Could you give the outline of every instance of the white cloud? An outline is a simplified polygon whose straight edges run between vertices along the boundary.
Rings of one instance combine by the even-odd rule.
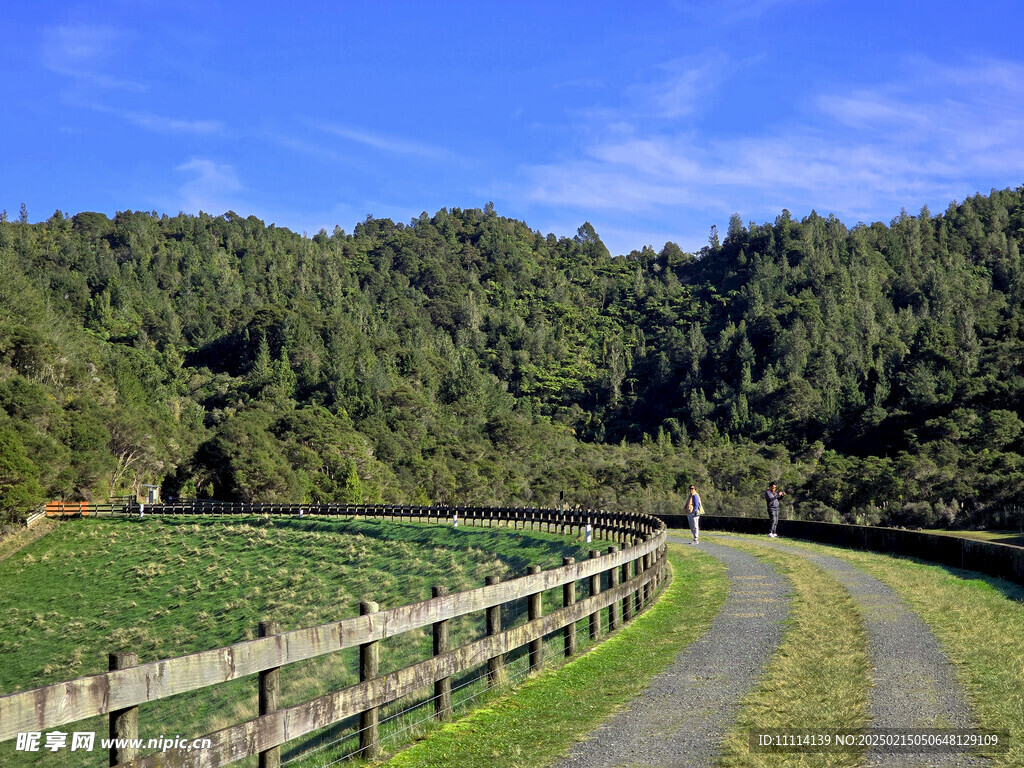
[[[190,213],[201,211],[218,214],[234,209],[237,205],[237,193],[243,189],[234,167],[226,164],[218,164],[208,159],[194,158],[174,169],[180,173],[191,174],[191,178],[179,187],[180,210]]]
[[[679,59],[664,65],[658,69],[665,73],[656,79],[654,83],[639,88],[642,99],[657,117],[672,119],[684,117],[698,113],[707,95],[718,88],[731,68],[728,58],[719,52],[711,51],[694,58]]]
[[[818,101],[822,113],[840,125],[856,129],[856,140],[878,148],[887,162],[902,169],[910,181],[925,185],[944,181],[952,182],[971,174],[997,174],[1001,176],[1024,173],[1024,99],[1024,68],[1014,63],[985,61],[958,67],[936,64],[920,59],[914,62],[913,73],[907,80],[888,83],[873,91],[860,90],[848,95],[825,95]]]
[[[111,98],[111,92],[125,91],[139,93],[149,90],[146,85],[110,74],[132,37],[130,33],[109,26],[97,25],[76,25],[49,28],[43,32],[42,57],[44,66],[51,71],[69,79],[73,86],[61,95],[65,104],[112,116],[141,128],[162,133],[208,135],[222,133],[225,127],[221,121],[209,119],[193,119],[157,114],[144,109],[115,107],[103,103]],[[134,101],[138,101],[139,96],[129,96]]]
[[[102,114],[110,115],[141,128],[159,133],[178,134],[212,135],[224,133],[226,127],[222,121],[210,119],[189,119],[156,114],[145,110],[122,109],[74,98],[66,100],[71,104],[89,109]]]
[[[133,80],[112,75],[107,71],[130,36],[122,31],[109,26],[99,25],[55,26],[44,31],[42,47],[42,63],[50,71],[99,88],[134,91],[144,91],[147,87]]]
[[[205,135],[222,133],[226,128],[220,120],[195,120],[158,115],[147,111],[125,110],[114,112],[133,124],[151,130],[170,133],[189,133]]]
[[[267,131],[262,134],[264,138],[286,148],[324,160],[338,161],[341,156],[336,152],[318,143],[305,140],[291,134],[287,134],[276,131]]]
[[[666,211],[683,207],[719,217],[738,210],[747,218],[771,219],[783,208],[833,212],[845,219],[889,219],[902,208],[959,199],[987,187],[1020,183],[1024,167],[1024,67],[1008,62],[983,61],[955,67],[918,59],[908,63],[902,79],[870,86],[859,84],[822,93],[810,101],[811,114],[789,114],[773,120],[771,129],[753,129],[745,135],[721,135],[682,120],[666,124],[627,115],[593,109],[590,115],[605,114],[604,126],[581,125],[580,136],[594,136],[579,156],[559,162],[523,168],[530,200],[581,211],[593,208],[604,210],[612,222],[615,210],[635,216],[663,217]],[[665,77],[661,88],[646,88],[649,112],[669,110],[681,115],[692,109],[700,74]],[[626,221],[616,223],[625,232]]]
[[[676,4],[679,9],[694,16],[701,17],[713,15],[715,19],[721,23],[731,24],[738,23],[748,23],[783,6],[807,4],[813,4],[819,0],[717,0],[713,3],[685,0]]]
[[[527,198],[534,202],[585,209],[593,208],[631,212],[645,212],[656,206],[678,206],[704,204],[705,198],[698,188],[683,184],[677,179],[651,176],[629,163],[610,163],[602,164],[584,161],[570,164],[555,164],[535,167],[530,170],[532,185]],[[666,156],[666,162],[673,162],[672,158]]]
[[[428,160],[444,160],[450,158],[450,153],[446,149],[421,142],[336,124],[322,123],[315,123],[313,126],[324,132],[339,138],[378,150],[385,153],[412,156]]]

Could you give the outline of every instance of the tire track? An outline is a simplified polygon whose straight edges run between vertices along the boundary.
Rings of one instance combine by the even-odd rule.
[[[722,608],[708,632],[678,655],[669,667],[654,678],[648,690],[599,727],[573,749],[571,756],[553,764],[559,768],[613,768],[617,766],[691,766],[695,768],[709,768],[717,763],[721,741],[730,728],[743,696],[752,688],[781,641],[784,621],[789,614],[791,586],[788,580],[758,558],[731,547],[701,543],[700,548],[726,564],[730,591]],[[669,537],[671,542],[684,543],[684,539]]]
[[[881,729],[968,729],[976,726],[965,693],[956,679],[955,668],[948,660],[927,624],[903,602],[888,585],[840,558],[782,544],[776,538],[756,543],[806,558],[833,576],[848,590],[863,618],[868,639],[868,649],[873,665],[872,688],[869,694],[869,710],[875,727]],[[925,765],[931,768],[974,768],[987,765],[987,761],[975,755],[959,753],[901,754],[876,747],[865,754],[866,766],[891,768],[907,768]],[[717,534],[718,539],[746,540]]]

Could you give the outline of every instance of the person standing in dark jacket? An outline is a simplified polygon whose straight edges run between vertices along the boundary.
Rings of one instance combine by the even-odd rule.
[[[772,482],[765,494],[768,515],[771,521],[771,525],[769,537],[777,537],[776,528],[777,528],[779,513],[779,499],[787,494],[783,491],[776,491],[776,483]]]

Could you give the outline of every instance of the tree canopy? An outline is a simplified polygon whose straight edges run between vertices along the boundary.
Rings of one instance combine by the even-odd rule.
[[[249,216],[61,213],[40,224],[0,219],[0,507],[14,513],[49,498],[90,498],[129,493],[141,483],[160,484],[165,495],[274,500],[556,504],[561,491],[572,504],[677,512],[686,486],[695,481],[713,511],[761,513],[759,496],[770,478],[787,485],[799,516],[906,524],[1003,524],[1020,518],[1024,488],[1022,264],[1024,188],[974,196],[937,215],[901,213],[889,223],[848,225],[813,213],[798,222],[786,210],[771,223],[744,225],[738,215],[696,255],[672,243],[612,257],[589,222],[572,239],[544,235],[486,209],[444,209],[405,224],[369,217],[348,234],[338,228],[307,238]]]

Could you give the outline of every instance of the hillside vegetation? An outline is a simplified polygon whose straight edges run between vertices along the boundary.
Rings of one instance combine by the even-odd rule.
[[[784,484],[800,517],[905,524],[1005,524],[1019,521],[1024,484],[1022,425],[1024,338],[1020,245],[1024,234],[1024,187],[952,203],[943,214],[898,215],[892,222],[848,227],[833,217],[780,215],[773,223],[745,224],[737,216],[696,255],[669,243],[613,258],[588,223],[572,239],[543,235],[492,210],[442,210],[404,224],[369,217],[350,234],[337,229],[307,238],[249,216],[57,213],[43,223],[0,220],[0,504],[10,516],[48,498],[99,498],[131,492],[140,482],[162,485],[163,495],[228,499],[553,504],[557,501],[655,512],[678,511],[685,488],[695,480],[712,512],[762,512],[757,496],[770,478]]]

